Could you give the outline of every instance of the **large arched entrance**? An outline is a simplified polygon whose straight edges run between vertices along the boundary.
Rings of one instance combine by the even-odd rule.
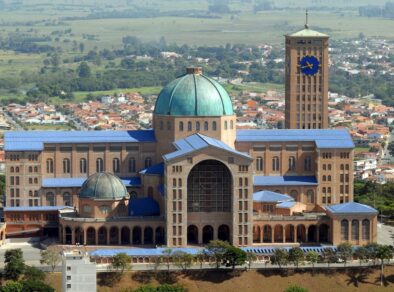
[[[71,228],[67,226],[65,229],[65,244],[72,244],[72,230]]]
[[[263,242],[266,243],[270,243],[274,242],[272,240],[272,227],[269,225],[264,225],[263,232]]]
[[[260,226],[255,225],[253,228],[253,243],[260,243],[261,230]]]
[[[230,242],[230,228],[226,225],[220,225],[218,229],[218,239],[224,241]]]
[[[84,233],[82,229],[83,228],[77,227],[75,230],[75,237],[76,243],[81,244],[81,245],[85,244],[84,239]]]
[[[294,226],[292,225],[286,225],[285,228],[285,241],[288,242],[294,242]]]
[[[321,224],[319,227],[319,242],[322,243],[328,243],[329,241],[329,226],[326,224]]]
[[[274,240],[276,243],[280,243],[283,242],[283,226],[281,225],[276,225],[274,229]]]
[[[230,212],[232,203],[232,175],[228,168],[221,162],[214,160],[206,160],[199,163],[193,167],[189,174],[187,187],[188,199],[187,205],[188,209],[188,212]]]
[[[214,231],[212,226],[208,225],[206,225],[205,227],[204,225],[203,232],[203,244],[207,244],[212,240],[213,240],[214,235],[213,237],[213,235]]]
[[[312,225],[308,227],[308,242],[316,242],[317,240],[317,229],[315,225]]]
[[[90,245],[96,245],[96,232],[94,228],[93,227],[89,227],[87,230],[87,244]]]
[[[306,242],[306,229],[304,225],[298,225],[297,228],[297,242],[302,243]]]
[[[188,225],[187,236],[187,240],[188,244],[198,244],[198,228],[194,225],[190,225],[189,227]]]
[[[133,244],[139,244],[143,243],[141,241],[141,228],[137,226],[133,228],[132,236],[132,240]]]
[[[153,229],[150,227],[145,227],[144,230],[144,244],[151,244],[155,243],[153,241]]]
[[[122,227],[121,232],[121,243],[124,244],[130,244],[130,228],[128,227]]]
[[[116,245],[119,244],[119,231],[118,227],[113,226],[113,227],[110,228],[110,244]]]
[[[157,227],[155,232],[156,238],[156,243],[157,245],[161,245],[165,244],[165,237],[164,228],[162,227]]]
[[[100,227],[98,231],[98,245],[106,245],[107,243],[107,229],[104,227]]]

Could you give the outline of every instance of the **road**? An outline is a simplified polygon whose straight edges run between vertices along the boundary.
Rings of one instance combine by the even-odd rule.
[[[380,161],[381,166],[383,164],[385,164],[394,163],[394,157],[389,154],[388,147],[389,143],[394,141],[394,129],[390,134],[390,135],[387,140],[383,152],[382,157]]]

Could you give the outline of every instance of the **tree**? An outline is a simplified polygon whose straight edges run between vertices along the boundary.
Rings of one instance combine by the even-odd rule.
[[[301,248],[298,247],[294,247],[289,250],[289,261],[292,262],[298,268],[300,261],[301,263],[304,259],[304,253]]]
[[[0,292],[23,292],[23,286],[21,282],[9,281],[4,286],[0,287]]]
[[[337,253],[340,259],[343,260],[344,264],[345,267],[347,262],[352,257],[353,253],[352,245],[350,243],[346,242],[342,243],[337,246]]]
[[[233,271],[235,268],[235,266],[241,266],[245,264],[246,260],[246,252],[239,248],[233,246],[229,244],[225,244],[224,247],[225,251],[222,258],[222,263],[227,267],[232,267]]]
[[[130,265],[131,259],[132,258],[125,253],[117,253],[112,259],[112,261],[111,268],[121,273],[122,275],[125,270],[130,270],[131,268],[131,263]]]
[[[365,247],[367,251],[367,258],[371,260],[373,260],[374,265],[376,265],[377,255],[378,246],[380,246],[376,243],[370,243]]]
[[[379,245],[377,248],[376,253],[376,257],[380,260],[381,264],[381,274],[380,276],[381,286],[383,286],[384,274],[384,268],[385,260],[389,260],[389,259],[393,258],[393,247],[388,245]]]
[[[48,250],[41,251],[41,256],[40,263],[42,264],[46,264],[50,266],[52,270],[53,273],[55,269],[61,261],[61,257],[60,253],[55,250],[50,249],[46,249]]]
[[[361,267],[362,263],[363,262],[367,262],[368,256],[368,252],[366,248],[367,247],[360,246],[355,249],[353,253],[354,257],[356,257],[359,261]]]
[[[246,253],[246,262],[247,260],[249,271],[251,268],[252,263],[256,261],[257,259],[257,257],[255,253],[249,251],[247,252]]]
[[[308,292],[308,290],[307,289],[296,285],[291,285],[293,286],[290,286],[283,291],[285,292]]]
[[[91,70],[87,62],[81,62],[78,67],[77,70],[78,76],[81,78],[89,78],[91,75]]]
[[[319,257],[318,253],[314,251],[309,251],[306,255],[306,260],[312,264],[312,274],[314,274],[315,269],[315,265],[318,261]]]
[[[210,241],[204,250],[205,255],[209,258],[210,257],[214,259],[215,261],[216,269],[219,269],[220,265],[221,265],[224,254],[226,252],[226,248],[225,248],[228,243],[218,240],[212,240],[214,241]]]
[[[55,292],[55,289],[47,284],[41,281],[31,280],[27,280],[25,281],[21,281],[21,282],[23,286],[23,292]]]
[[[273,263],[279,265],[279,268],[282,268],[282,266],[286,266],[288,262],[289,256],[287,250],[279,248],[275,249],[274,255],[272,259]]]
[[[200,269],[202,269],[202,266],[205,261],[206,255],[205,256],[204,251],[200,252],[198,252],[195,256],[195,257],[200,264]]]
[[[193,257],[191,254],[181,251],[177,251],[175,252],[174,252],[172,257],[175,265],[185,271],[192,266]]]
[[[20,275],[24,272],[25,265],[23,257],[23,253],[21,249],[12,249],[6,251],[4,256],[5,260],[4,259],[5,266],[4,271],[4,275],[6,279],[14,280],[18,280]]]
[[[333,249],[329,248],[325,248],[327,249],[323,249],[322,253],[324,261],[325,262],[327,263],[328,267],[330,267],[330,263],[335,263],[337,261],[337,257],[336,254]]]
[[[46,277],[46,274],[41,270],[35,267],[27,266],[25,266],[24,273],[24,277],[23,275],[24,280],[31,281],[44,281]]]
[[[162,257],[163,261],[166,263],[167,269],[168,274],[170,271],[171,257],[173,253],[173,250],[169,248],[168,248],[162,251],[163,256]]]

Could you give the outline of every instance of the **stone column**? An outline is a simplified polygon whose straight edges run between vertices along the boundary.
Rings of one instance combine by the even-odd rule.
[[[118,244],[121,245],[122,244],[121,237],[121,228],[119,228],[118,237]]]
[[[271,243],[275,242],[274,234],[275,228],[271,226]]]
[[[81,244],[85,245],[87,242],[87,230],[85,228],[82,230],[83,234],[83,243]]]
[[[308,232],[309,226],[305,226],[305,242],[309,242],[308,237]]]
[[[362,220],[359,220],[359,229],[358,244],[360,244],[362,240]]]
[[[198,227],[198,244],[202,244],[203,242],[203,229]]]
[[[107,229],[106,227],[106,245],[109,245],[110,243],[110,229]]]
[[[139,244],[144,244],[144,233],[145,227],[141,227],[141,243]]]
[[[261,229],[260,227],[260,243],[263,243],[264,241],[264,225]]]
[[[71,231],[71,244],[74,245],[75,245],[75,228],[72,228]]]
[[[295,226],[294,229],[294,238],[293,242],[296,243],[297,241],[297,226]]]
[[[63,238],[62,243],[65,244],[66,242],[66,235],[65,228],[63,228],[62,236]]]
[[[98,229],[95,229],[95,245],[98,245]]]
[[[319,226],[316,226],[316,242],[320,242],[319,237],[320,232],[319,229],[320,229]]]
[[[283,235],[283,239],[282,240],[284,244],[286,241],[286,228],[284,228],[287,226],[283,226],[285,227],[282,227],[283,229],[283,233],[282,231]]]

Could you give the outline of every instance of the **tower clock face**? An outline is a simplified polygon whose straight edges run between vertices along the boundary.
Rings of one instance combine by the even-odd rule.
[[[300,68],[302,73],[306,75],[315,75],[318,71],[321,65],[319,61],[316,57],[312,55],[313,56],[304,56],[300,61]]]

